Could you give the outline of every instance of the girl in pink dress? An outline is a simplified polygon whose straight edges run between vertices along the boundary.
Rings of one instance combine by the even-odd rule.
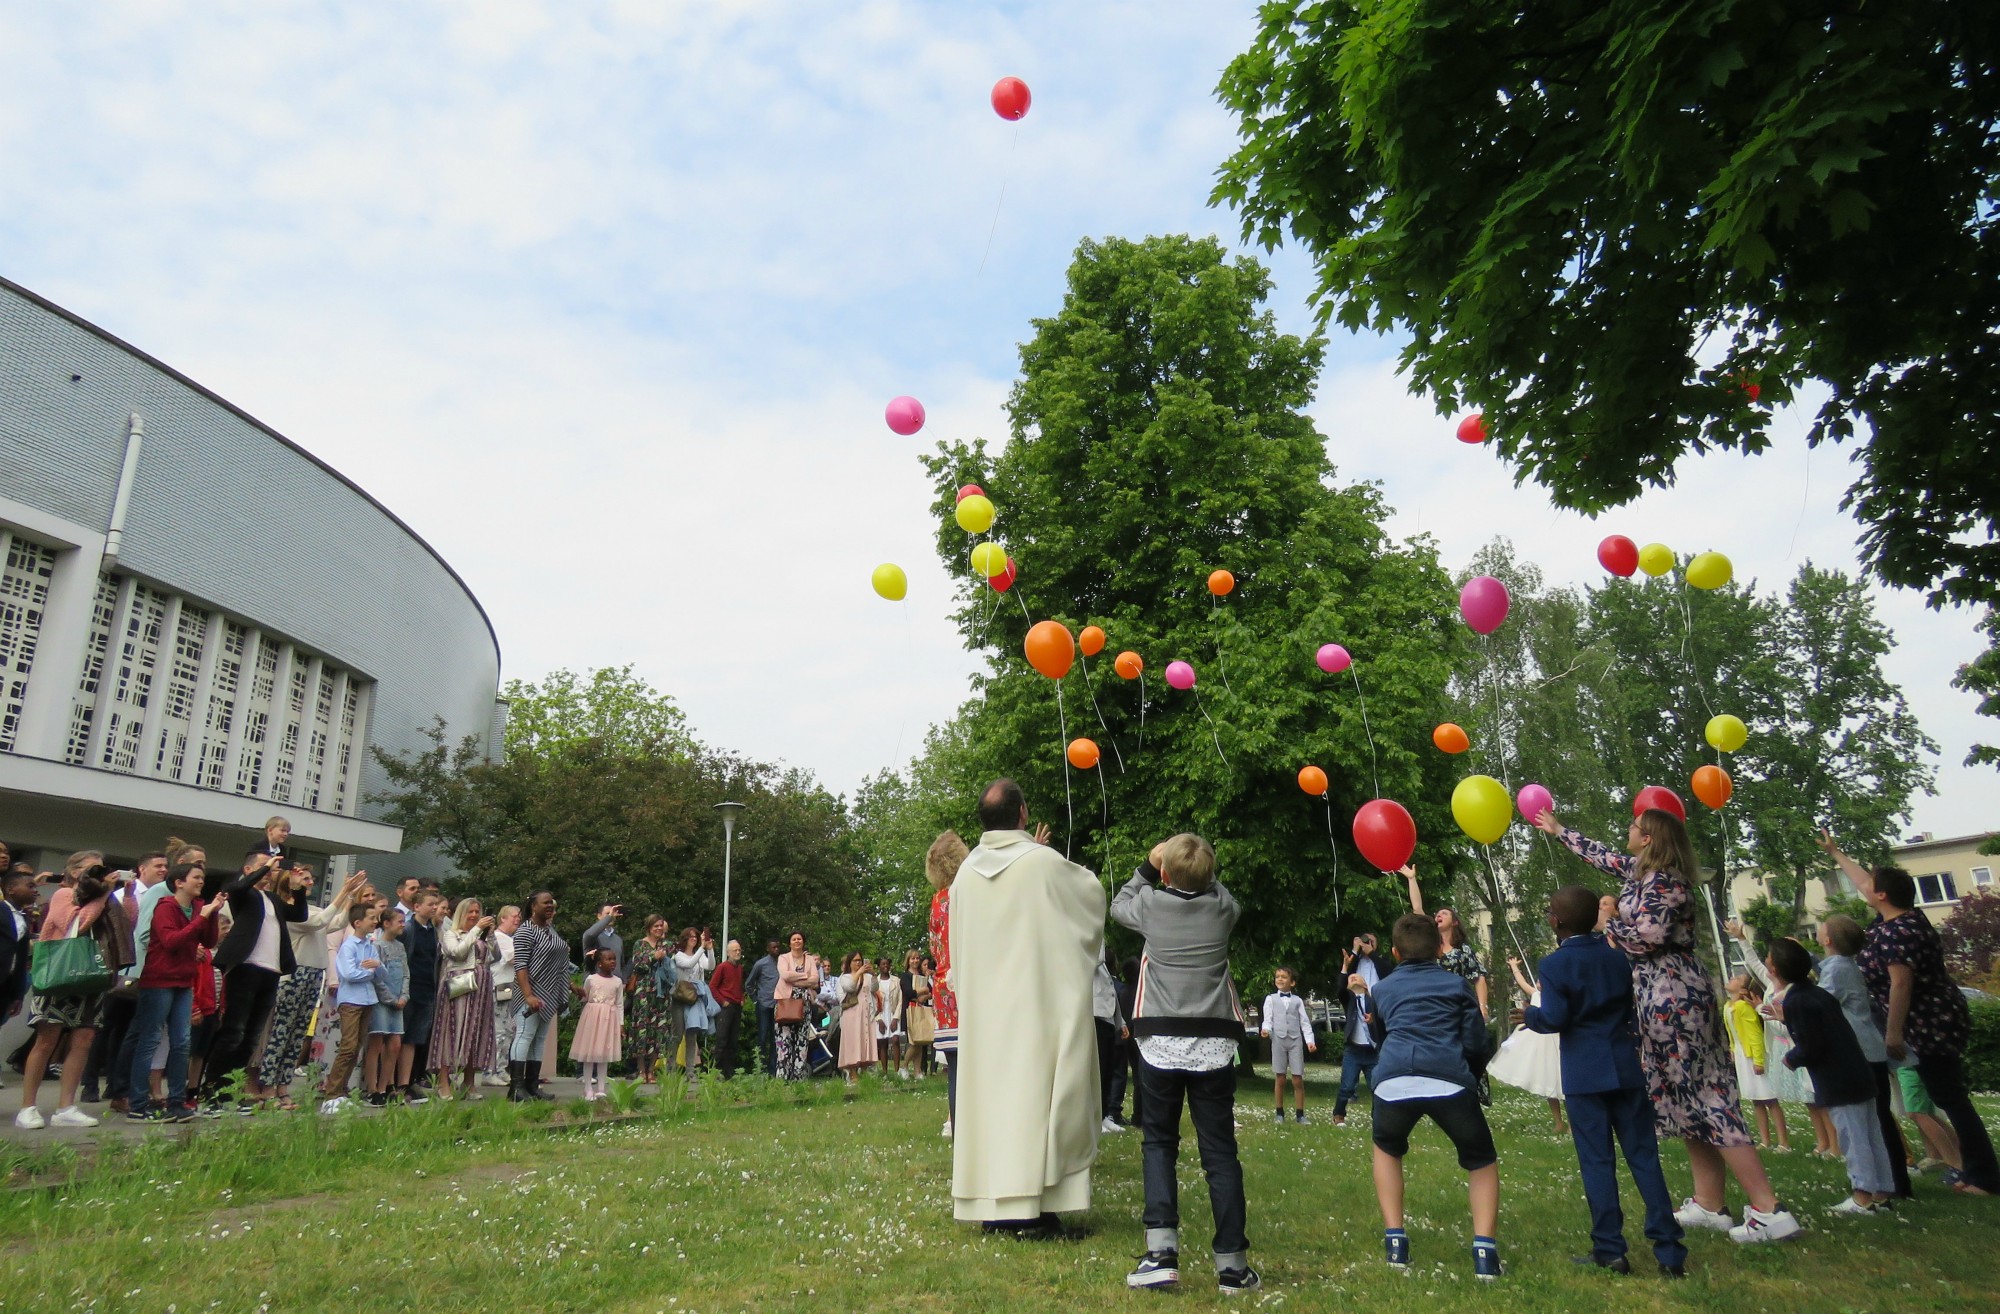
[[[624,983],[616,976],[617,962],[613,950],[596,950],[591,956],[592,974],[586,977],[579,991],[584,1001],[570,1049],[570,1058],[582,1065],[585,1100],[595,1101],[606,1097],[606,1065],[622,1059],[622,1038],[624,1007]]]

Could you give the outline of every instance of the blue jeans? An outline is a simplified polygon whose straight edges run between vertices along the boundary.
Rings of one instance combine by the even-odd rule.
[[[1360,1046],[1350,1043],[1343,1046],[1341,1080],[1334,1110],[1334,1117],[1344,1116],[1347,1105],[1356,1097],[1360,1078],[1366,1075],[1372,1093],[1373,1087],[1373,1072],[1379,1058],[1379,1050],[1371,1046]]]
[[[1195,1132],[1200,1159],[1208,1187],[1214,1226],[1213,1250],[1218,1270],[1247,1265],[1246,1203],[1233,1119],[1236,1078],[1234,1063],[1210,1072],[1158,1069],[1141,1060],[1140,1082],[1143,1093],[1142,1142],[1144,1204],[1143,1221],[1148,1249],[1178,1249],[1179,1216],[1177,1170],[1182,1105],[1185,1099]]]
[[[1687,1251],[1660,1163],[1657,1134],[1652,1108],[1644,1088],[1567,1096],[1566,1105],[1587,1203],[1590,1209],[1593,1256],[1607,1260],[1623,1257],[1627,1252],[1617,1178],[1614,1137],[1627,1162],[1636,1187],[1645,1205],[1645,1235],[1653,1244],[1655,1257],[1661,1264],[1676,1267],[1685,1263]]]
[[[166,1028],[168,1055],[164,1073],[167,1091],[166,1104],[168,1113],[180,1113],[187,1109],[187,1084],[192,988],[152,987],[141,989],[128,1036],[142,1038],[145,1057],[150,1059],[152,1052],[150,1042],[163,1024]],[[128,1108],[136,1114],[148,1111],[150,1064],[134,1060],[129,1063]]]
[[[547,1011],[535,1012],[525,1012],[517,1016],[511,1059],[516,1062],[539,1061],[545,1037],[555,1026],[555,1016]]]

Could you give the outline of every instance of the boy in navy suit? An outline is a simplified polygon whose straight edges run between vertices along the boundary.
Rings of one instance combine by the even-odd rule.
[[[1540,962],[1541,1003],[1516,1012],[1519,1021],[1535,1032],[1559,1035],[1563,1088],[1586,1197],[1592,1216],[1592,1253],[1574,1261],[1629,1275],[1613,1143],[1615,1135],[1646,1208],[1645,1232],[1665,1277],[1684,1277],[1687,1251],[1660,1163],[1655,1124],[1639,1062],[1630,965],[1626,955],[1592,932],[1598,914],[1598,895],[1574,885],[1557,891],[1550,901],[1548,921],[1559,937],[1558,949]]]

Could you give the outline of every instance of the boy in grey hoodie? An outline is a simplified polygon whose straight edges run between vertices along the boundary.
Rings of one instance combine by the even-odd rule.
[[[1193,1121],[1215,1222],[1213,1248],[1219,1288],[1226,1294],[1257,1289],[1262,1282],[1247,1260],[1246,1206],[1233,1122],[1236,1055],[1245,1035],[1244,1016],[1229,973],[1228,942],[1240,912],[1235,899],[1214,879],[1215,857],[1212,847],[1197,835],[1179,834],[1159,844],[1111,902],[1111,917],[1146,938],[1129,1029],[1138,1042],[1147,1253],[1126,1281],[1135,1289],[1178,1285],[1178,1207],[1176,1170],[1183,1099]]]

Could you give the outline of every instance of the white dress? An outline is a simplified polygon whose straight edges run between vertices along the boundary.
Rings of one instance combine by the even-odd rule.
[[[1515,1030],[1502,1044],[1486,1070],[1492,1079],[1546,1098],[1559,1099],[1563,1097],[1560,1063],[1560,1036],[1534,1032],[1523,1026]],[[1531,995],[1531,1004],[1539,1006],[1542,997],[1538,989]]]

